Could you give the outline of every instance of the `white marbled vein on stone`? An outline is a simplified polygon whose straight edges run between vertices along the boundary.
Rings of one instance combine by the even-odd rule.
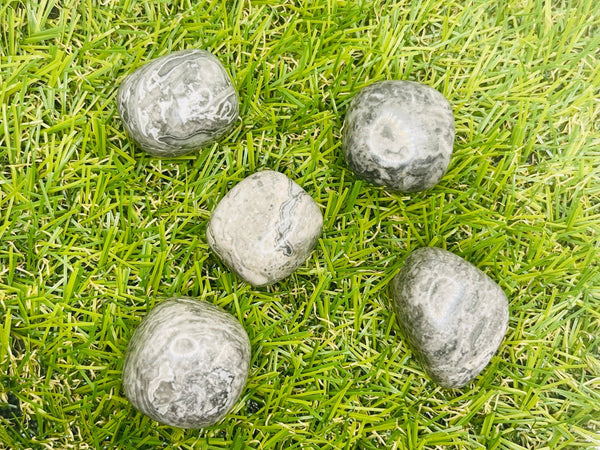
[[[314,247],[322,230],[323,218],[318,205],[300,186],[283,174],[274,171],[266,170],[251,175],[232,188],[219,203],[212,214],[207,229],[207,239],[210,246],[220,259],[243,279],[254,286],[260,286],[274,283],[289,275],[306,261]]]
[[[183,297],[163,301],[148,314],[134,333],[130,341],[123,368],[123,384],[125,395],[138,410],[159,422],[181,428],[198,428],[211,425],[223,418],[239,399],[245,385],[249,371],[251,348],[246,331],[234,317],[218,307],[204,301]]]
[[[444,387],[459,388],[470,382],[483,370],[497,350],[506,332],[508,321],[508,302],[505,293],[492,279],[466,260],[445,250],[437,248],[421,248],[411,253],[400,271],[393,281],[393,296],[392,303],[402,332],[432,379]]]
[[[120,87],[117,97],[117,105],[125,127],[130,136],[142,149],[155,156],[168,157],[181,155],[215,142],[231,129],[238,117],[239,107],[238,97],[230,77],[220,61],[207,51],[195,49],[175,52],[156,59],[144,65],[125,78]]]
[[[356,175],[376,185],[384,186],[397,191],[411,192],[426,190],[438,183],[447,170],[452,152],[455,132],[454,127],[454,117],[449,103],[442,94],[432,88],[416,82],[395,80],[374,83],[364,88],[354,97],[347,111],[343,131],[343,152],[349,166]]]

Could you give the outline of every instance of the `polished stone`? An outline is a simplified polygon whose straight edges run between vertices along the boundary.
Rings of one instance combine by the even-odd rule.
[[[191,298],[181,297],[163,301],[146,316],[131,338],[123,367],[123,384],[125,395],[138,410],[159,422],[181,428],[198,428],[215,424],[234,406],[242,392],[248,376],[251,350],[248,337],[242,325],[234,317],[215,305]]]
[[[505,293],[492,279],[466,260],[445,250],[437,248],[421,248],[411,253],[393,282],[393,306],[402,332],[432,379],[444,387],[459,388],[470,382],[484,369],[498,348],[507,329],[508,317],[508,302]]]
[[[254,286],[261,286],[274,283],[289,275],[307,260],[317,241],[322,229],[323,217],[317,204],[300,186],[283,174],[274,171],[266,170],[254,174],[244,179],[229,191],[216,207],[210,219],[207,229],[207,239],[210,246],[220,259],[243,279]]]
[[[175,52],[156,59],[139,68],[124,79],[118,92],[117,103],[120,114],[126,129],[132,139],[144,150],[152,155],[163,157],[177,156],[193,151],[217,141],[231,129],[238,117],[239,105],[238,97],[230,77],[218,59],[207,51],[196,49]]]
[[[372,83],[360,91],[353,99],[346,114],[343,132],[343,151],[348,165],[356,175],[376,185],[384,186],[396,191],[411,192],[429,189],[439,182],[447,170],[452,152],[455,134],[453,113],[450,104],[442,94],[432,88],[416,82],[395,80]]]

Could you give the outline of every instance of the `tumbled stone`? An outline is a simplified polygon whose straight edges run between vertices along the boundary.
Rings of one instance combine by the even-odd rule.
[[[248,376],[251,350],[248,337],[243,327],[234,317],[215,305],[195,299],[183,297],[170,299],[161,303],[146,316],[131,338],[123,367],[123,384],[125,395],[137,409],[158,422],[181,428],[199,428],[214,424],[224,417],[240,397]]]
[[[498,348],[507,329],[508,317],[508,300],[502,289],[489,277],[473,265],[458,256],[440,248],[421,248],[410,254],[401,270],[393,281],[393,306],[402,332],[432,379],[444,387],[457,388],[466,385],[482,371]]]
[[[356,175],[378,186],[385,186],[395,191],[412,192],[426,190],[438,183],[447,170],[452,152],[455,133],[453,112],[449,103],[443,95],[434,89],[416,82],[396,80],[375,82],[361,90],[353,99],[346,114],[343,135],[343,151],[348,165]]]
[[[238,97],[230,77],[218,59],[207,51],[196,49],[175,52],[156,59],[139,68],[123,80],[117,95],[117,105],[125,127],[131,138],[144,150],[153,156],[170,157],[182,155],[217,141],[232,128],[238,116],[239,106]]]
[[[210,246],[220,259],[243,279],[254,286],[261,286],[274,283],[289,275],[307,260],[317,241],[322,229],[323,219],[318,205],[300,186],[283,174],[274,171],[266,170],[254,174],[244,179],[229,191],[216,207],[210,219],[207,229],[207,239]]]

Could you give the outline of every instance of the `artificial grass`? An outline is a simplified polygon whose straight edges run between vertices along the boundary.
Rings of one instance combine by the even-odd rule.
[[[325,449],[424,448],[571,448],[600,446],[600,297],[598,265],[600,218],[600,7],[596,1],[479,1],[435,0],[396,2],[191,2],[7,1],[0,4],[0,442],[4,448],[321,448]],[[119,375],[128,340],[141,318],[162,299],[179,294],[199,297],[219,305],[238,317],[250,334],[253,353],[251,373],[241,401],[222,423],[204,430],[180,430],[157,424],[135,411],[123,396]],[[428,379],[404,342],[389,307],[388,284],[410,251],[421,246],[441,246],[469,260],[497,280],[510,298],[510,329],[496,356],[475,381],[462,390],[440,389]],[[433,190],[411,195],[394,194],[356,179],[343,162],[340,146],[341,126],[348,103],[360,88],[381,79],[409,79],[432,85],[447,97],[455,110],[457,138],[449,172]],[[117,85],[129,73],[152,58],[192,46],[208,49],[218,56],[231,73],[241,98],[241,119],[228,138],[200,152],[168,161],[151,158],[135,148],[125,135],[114,104]],[[254,289],[239,280],[208,250],[205,224],[218,200],[243,177],[265,168],[281,171],[297,181],[324,208],[324,232],[310,260],[292,276],[270,288]]]

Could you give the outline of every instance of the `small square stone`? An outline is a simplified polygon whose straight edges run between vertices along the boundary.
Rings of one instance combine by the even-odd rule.
[[[244,179],[228,192],[214,210],[207,228],[207,239],[210,246],[220,259],[243,279],[254,286],[262,286],[274,283],[289,275],[307,260],[321,233],[323,222],[323,218],[318,205],[300,186],[285,175],[271,170],[266,170],[254,174]]]

